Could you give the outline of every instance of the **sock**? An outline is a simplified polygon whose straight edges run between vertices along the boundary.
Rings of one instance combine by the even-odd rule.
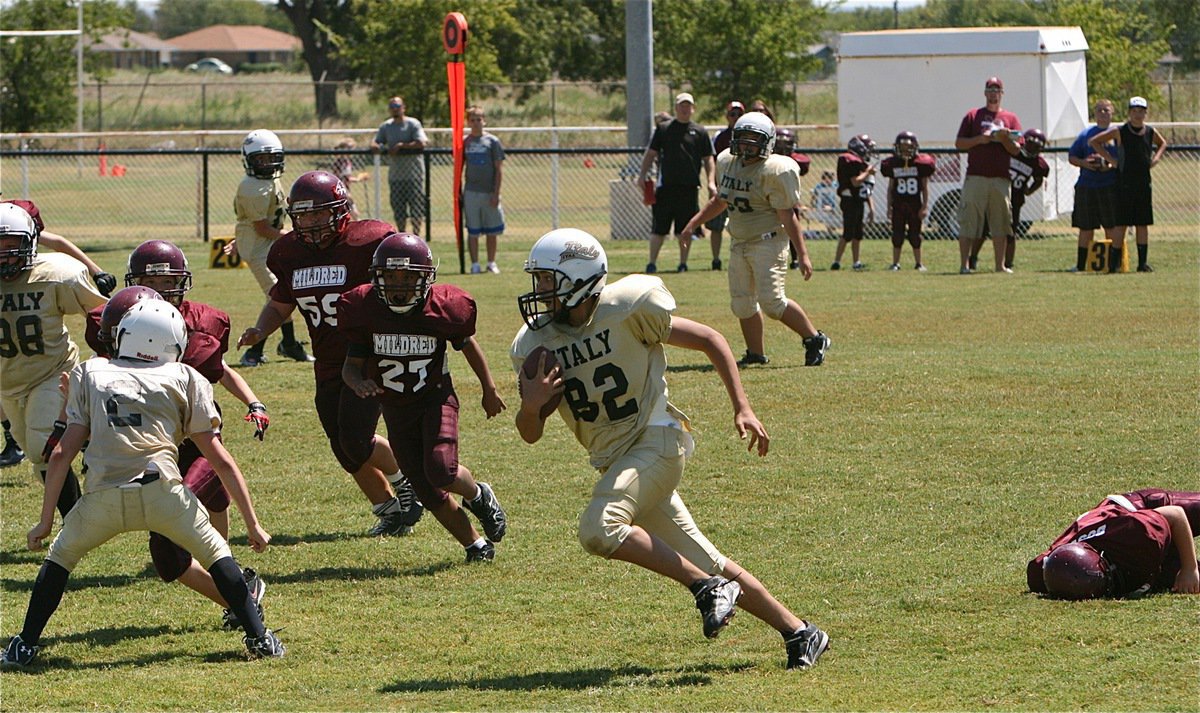
[[[779,630],[781,635],[786,643],[799,635],[807,629],[809,625],[807,621],[802,621],[802,625],[797,629],[793,631],[787,631]]]
[[[1147,265],[1148,244],[1137,244],[1138,262],[1139,267]]]
[[[398,470],[397,472],[386,476],[387,481],[392,485],[394,489],[405,488],[411,487],[410,486],[407,478],[403,472]]]
[[[1077,271],[1082,272],[1086,269],[1086,264],[1088,251],[1088,247],[1077,247],[1077,258],[1076,267]]]
[[[397,497],[393,497],[387,501],[373,506],[372,511],[376,516],[380,517],[398,512],[400,511],[400,504]]]
[[[35,580],[21,633],[21,639],[31,646],[37,646],[45,626],[60,604],[66,585],[69,573],[65,568],[46,559],[43,563]]]
[[[252,355],[258,357],[262,357],[265,345],[265,339],[253,345],[247,350],[247,354]]]
[[[486,544],[486,539],[482,537],[478,538],[478,539],[465,549],[470,550],[483,548]]]
[[[231,556],[218,560],[208,570],[217,588],[233,613],[237,616],[247,636],[257,638],[265,635],[265,627],[252,598],[241,569]]]
[[[1123,248],[1110,247],[1109,252],[1109,266],[1108,273],[1115,273],[1120,270],[1123,254]]]
[[[290,321],[282,323],[280,330],[284,342],[290,344],[295,342],[295,336],[294,323]]]
[[[708,577],[696,581],[689,585],[689,590],[694,596],[698,596],[707,586],[710,581],[714,577]]]
[[[72,468],[69,468],[56,506],[61,516],[65,518],[75,504],[81,496],[80,484]],[[44,484],[48,473],[43,469],[39,469],[39,474]]]
[[[0,426],[2,426],[4,435],[6,439],[11,439],[11,422],[7,419],[2,420],[4,421],[0,421]]]
[[[482,495],[482,488],[476,483],[477,492],[474,497],[467,498],[468,501],[474,503],[480,499]]]

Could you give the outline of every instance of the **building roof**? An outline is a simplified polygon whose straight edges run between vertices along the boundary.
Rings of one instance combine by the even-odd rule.
[[[177,48],[173,45],[164,41],[156,36],[127,29],[121,28],[104,35],[90,46],[91,51],[119,51],[130,50],[169,51]]]
[[[298,49],[301,44],[299,39],[289,34],[261,26],[233,25],[214,25],[166,40],[176,48],[185,51],[220,52],[279,51],[289,51]]]

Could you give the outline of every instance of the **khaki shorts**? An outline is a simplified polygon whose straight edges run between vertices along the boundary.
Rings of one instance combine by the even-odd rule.
[[[275,240],[256,235],[237,239],[236,247],[240,258],[247,263],[250,270],[264,293],[269,295],[270,290],[276,282],[276,277],[267,266],[267,257]]]
[[[760,309],[769,317],[777,320],[782,316],[787,304],[785,285],[789,255],[788,250],[789,239],[782,228],[775,231],[774,237],[768,239],[736,240],[731,244],[728,277],[731,300],[730,304],[733,315],[739,319],[751,318]]]
[[[723,570],[727,560],[700,531],[676,490],[681,478],[685,461],[693,446],[691,434],[666,426],[648,426],[638,442],[606,469],[594,487],[591,501],[581,516],[579,531],[581,543],[590,552],[607,556],[616,550],[628,535],[630,525],[637,525],[662,540],[683,557],[707,573],[716,574]]]
[[[228,544],[210,523],[207,512],[196,496],[183,485],[182,481],[160,478],[145,485],[130,484],[84,494],[67,515],[61,530],[50,546],[47,558],[70,572],[86,554],[120,533],[131,531],[153,531],[163,535],[190,553],[207,571],[217,560],[232,556]]]
[[[968,175],[964,181],[959,209],[960,237],[974,239],[982,237],[985,219],[994,237],[1002,235],[1011,235],[1011,181],[1007,178],[996,178]]]
[[[491,193],[464,191],[463,212],[468,234],[473,236],[484,235],[501,235],[504,231],[505,225],[502,205],[491,206]]]
[[[37,470],[44,469],[42,451],[54,427],[54,423],[59,417],[65,399],[58,390],[58,376],[44,380],[22,395],[0,399],[5,415],[10,420],[13,436],[24,451],[31,465]],[[74,365],[68,363],[67,368],[71,369]]]

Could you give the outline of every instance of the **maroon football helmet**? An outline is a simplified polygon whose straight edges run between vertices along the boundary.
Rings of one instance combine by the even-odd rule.
[[[903,131],[896,136],[894,144],[894,149],[895,155],[903,160],[908,161],[915,159],[919,152],[919,143],[915,134],[910,131]]]
[[[325,171],[310,171],[297,178],[290,189],[287,211],[293,223],[293,230],[301,244],[316,249],[325,249],[338,241],[351,220],[348,192],[339,178],[333,174]]]
[[[99,325],[98,336],[101,341],[109,347],[110,354],[115,354],[115,336],[114,332],[122,317],[138,302],[144,300],[161,300],[159,293],[150,288],[139,285],[135,285],[124,288],[113,295],[106,304],[101,314]]]
[[[1109,564],[1100,553],[1086,543],[1073,542],[1056,547],[1043,561],[1043,577],[1047,592],[1057,598],[1076,600],[1102,597],[1110,592],[1111,580]]]
[[[1030,129],[1024,132],[1023,137],[1022,150],[1027,156],[1034,157],[1038,156],[1045,146],[1047,142],[1047,138],[1041,130],[1035,129]]]
[[[41,216],[39,208],[31,201],[20,199],[4,200],[3,202],[12,203],[22,208],[29,214],[33,221],[38,235],[39,235],[45,230],[44,222]]]
[[[865,161],[869,161],[876,150],[876,143],[866,134],[860,134],[850,139],[847,145],[849,151]]]
[[[181,249],[172,243],[160,240],[151,240],[143,243],[133,250],[129,256],[125,283],[127,287],[141,285],[143,279],[152,279],[155,284],[149,286],[161,295],[163,299],[178,307],[182,302],[184,296],[192,287],[192,277],[186,257]],[[175,279],[161,283],[156,278],[165,276]]]
[[[370,270],[375,294],[394,312],[401,314],[408,313],[423,303],[436,279],[436,266],[427,243],[417,235],[410,233],[391,233],[381,242],[373,256]]]
[[[790,156],[795,148],[795,136],[792,130],[784,128],[777,128],[775,135],[774,153],[787,156]]]

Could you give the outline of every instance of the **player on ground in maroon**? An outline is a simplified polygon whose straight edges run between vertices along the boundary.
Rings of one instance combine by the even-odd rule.
[[[894,155],[881,162],[880,173],[889,180],[886,196],[887,213],[892,229],[893,261],[889,269],[899,272],[901,251],[906,240],[911,244],[915,263],[915,269],[922,272],[926,270],[921,257],[922,224],[928,213],[928,181],[935,171],[936,161],[932,155],[919,153],[919,141],[912,131],[904,131],[897,135],[894,144]]]
[[[494,546],[505,535],[507,518],[489,484],[475,481],[470,470],[460,463],[458,452],[458,398],[451,379],[447,357],[447,344],[461,352],[481,383],[482,404],[488,419],[505,410],[482,350],[475,339],[476,305],[470,295],[456,286],[436,284],[436,268],[428,245],[415,234],[399,233],[388,236],[377,246],[371,265],[372,283],[345,292],[337,302],[338,329],[349,342],[342,375],[347,386],[363,398],[379,398],[391,446],[422,504],[465,549],[467,562],[493,560]],[[478,517],[488,538],[481,537],[450,493],[462,496],[464,506]]]
[[[382,239],[396,230],[389,224],[376,220],[351,221],[347,191],[339,179],[326,171],[311,171],[300,176],[291,188],[287,206],[294,228],[273,244],[266,263],[278,279],[254,326],[244,330],[237,346],[257,344],[281,325],[298,308],[303,312],[311,340],[316,384],[315,407],[334,454],[342,468],[353,476],[379,520],[369,535],[404,535],[419,520],[422,510],[411,487],[397,463],[386,439],[375,436],[381,406],[376,398],[360,398],[344,384],[341,375],[347,347],[345,336],[337,328],[336,302],[341,293],[369,282],[372,256]]]
[[[1170,590],[1179,593],[1200,594],[1200,572],[1194,538],[1200,535],[1200,492],[1169,491],[1152,488],[1117,495],[1109,495],[1098,505],[1077,518],[1047,549],[1027,564],[1027,581],[1030,591],[1070,599],[1101,597],[1136,597],[1149,592]]]

